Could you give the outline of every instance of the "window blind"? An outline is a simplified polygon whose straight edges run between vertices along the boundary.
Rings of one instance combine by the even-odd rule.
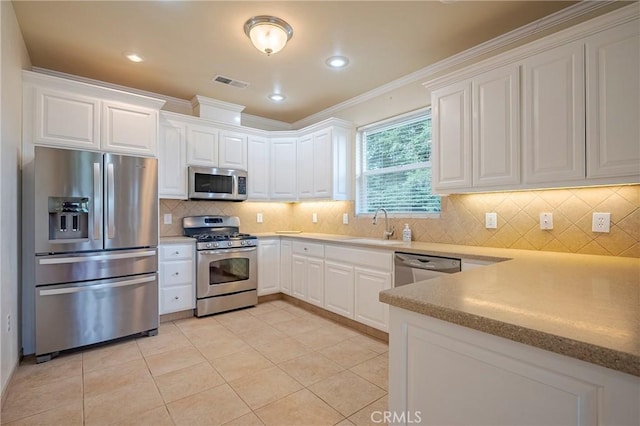
[[[370,126],[361,134],[358,159],[359,163],[357,181],[356,214],[374,213],[379,206],[387,209],[390,213],[425,214],[440,212],[440,197],[431,193],[431,111],[430,109],[398,121]]]

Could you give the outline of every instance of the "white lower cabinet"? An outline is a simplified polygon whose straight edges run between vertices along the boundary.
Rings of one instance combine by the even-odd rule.
[[[354,269],[353,265],[329,260],[326,260],[324,274],[325,281],[324,296],[324,308],[328,310],[349,318],[354,318]]]
[[[324,294],[324,245],[320,244],[302,242],[294,241],[292,245],[292,295],[297,298],[319,306],[323,306]]]
[[[276,293],[280,292],[280,243],[279,239],[260,239],[258,245],[258,296]]]
[[[355,320],[362,323],[384,331],[388,331],[388,305],[379,301],[379,292],[392,288],[392,276],[391,272],[381,271],[367,268],[355,267]]]
[[[528,425],[640,425],[638,405],[640,398],[640,378],[457,325],[395,307],[391,307],[389,358],[389,412],[405,414],[404,418],[396,420],[393,424],[441,425],[445,424]]]
[[[292,294],[292,241],[288,240],[281,240],[280,245],[280,291],[285,294],[290,295]]]
[[[166,243],[159,246],[159,290],[160,306],[159,313],[164,314],[186,310],[195,309],[195,245],[192,243]]]

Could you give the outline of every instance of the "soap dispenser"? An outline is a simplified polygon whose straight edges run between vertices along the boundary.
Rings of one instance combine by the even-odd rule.
[[[405,224],[404,227],[402,234],[402,240],[405,242],[411,242],[412,236],[412,232],[408,224]]]

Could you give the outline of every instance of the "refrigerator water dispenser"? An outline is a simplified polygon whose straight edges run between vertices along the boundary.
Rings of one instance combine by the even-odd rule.
[[[89,198],[83,197],[49,197],[49,241],[71,240],[88,239],[89,235],[89,207]]]

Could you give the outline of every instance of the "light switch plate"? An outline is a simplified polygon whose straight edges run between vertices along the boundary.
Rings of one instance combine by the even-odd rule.
[[[257,213],[256,218],[257,223],[263,223],[263,214],[261,213]]]
[[[317,213],[312,213],[312,221],[313,223],[317,223],[318,222],[318,218]]]
[[[497,227],[497,213],[493,212],[489,212],[491,213],[485,213],[485,228],[488,229],[496,229]]]
[[[346,225],[347,224],[349,223],[349,214],[347,213],[343,213],[343,216],[342,223]]]
[[[610,233],[610,213],[604,213],[594,212],[592,222],[592,231],[602,233]]]
[[[543,212],[545,213],[540,213],[540,229],[543,230],[549,230],[553,229],[553,214],[550,212]]]
[[[172,215],[171,213],[168,213],[164,214],[164,224],[170,225],[171,223],[172,225]]]

